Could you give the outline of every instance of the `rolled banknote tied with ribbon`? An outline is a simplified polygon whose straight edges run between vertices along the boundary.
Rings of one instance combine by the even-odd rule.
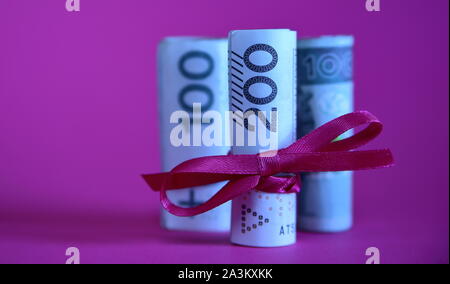
[[[229,83],[230,105],[233,112],[233,122],[232,135],[233,139],[232,154],[237,155],[256,154],[285,147],[293,143],[296,139],[296,32],[288,30],[240,30],[229,33]],[[293,245],[296,241],[296,193],[283,194],[263,192],[254,189],[232,200],[231,242],[240,245],[256,247],[275,247]],[[263,155],[275,155],[275,152],[268,152]]]
[[[300,191],[298,176],[279,176],[284,173],[346,171],[359,170],[368,170],[393,166],[394,161],[391,151],[387,149],[365,150],[356,150],[376,138],[382,131],[383,125],[377,118],[367,111],[360,111],[347,114],[335,119],[316,129],[287,147],[275,152],[271,150],[271,155],[235,155],[207,156],[189,160],[178,165],[169,172],[142,175],[144,179],[151,188],[159,193],[162,206],[171,213],[177,216],[186,217],[195,216],[212,210],[246,193],[256,190],[261,192],[286,196]],[[198,187],[216,183],[222,181],[229,181],[212,198],[200,205],[191,208],[181,207],[171,201],[168,197],[167,192],[181,190],[191,187]],[[351,137],[338,141],[334,139],[350,130],[362,126],[366,127]]]
[[[227,53],[228,43],[227,39],[214,39],[190,37],[171,37],[165,39],[160,43],[158,53],[159,95],[159,107],[163,171],[168,171],[184,161],[199,157],[228,154],[230,147],[226,140],[228,133],[222,133],[222,143],[211,145],[204,145],[201,132],[214,121],[213,117],[208,117],[208,113],[215,111],[222,114],[228,111],[228,100]],[[217,232],[230,230],[231,203],[226,203],[221,206],[201,215],[190,217],[177,217],[164,210],[162,212],[161,223],[164,228],[172,230],[207,231]],[[195,207],[210,199],[225,183],[219,183],[168,192],[170,199],[176,204],[182,207]]]
[[[324,37],[302,39],[298,41],[298,131],[299,139],[325,123],[342,115],[353,111],[353,55],[352,51],[354,40],[353,36],[322,36]],[[326,172],[322,173],[308,173],[302,174],[302,192],[299,196],[299,228],[306,231],[323,232],[338,232],[350,229],[352,225],[352,172]],[[337,139],[343,139],[352,135],[350,130]]]

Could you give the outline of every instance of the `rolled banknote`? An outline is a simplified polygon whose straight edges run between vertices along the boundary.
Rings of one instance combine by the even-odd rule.
[[[241,30],[231,32],[229,36],[229,83],[230,107],[233,112],[232,147],[232,154],[255,154],[286,147],[296,140],[296,32],[288,30]],[[270,194],[254,190],[232,200],[232,218],[231,241],[235,244],[254,247],[275,247],[291,245],[296,242],[296,194]]]
[[[203,140],[202,132],[213,123],[220,123],[220,118],[211,114],[213,110],[222,115],[228,111],[228,98],[227,53],[228,43],[227,39],[213,39],[189,37],[171,37],[163,40],[160,44],[158,52],[159,92],[159,106],[163,171],[169,171],[179,164],[187,160],[204,156],[221,155],[227,155],[230,147],[226,140],[227,133],[221,133],[222,140],[217,143],[212,143]],[[184,218],[175,216],[163,210],[161,221],[163,227],[172,230],[205,231],[230,231],[231,204],[227,203],[209,212],[197,216]],[[173,191],[168,192],[168,197],[176,204],[182,207],[196,207],[211,198],[225,183]]]
[[[302,39],[298,41],[298,105],[299,109],[298,124],[299,139],[316,128],[337,117],[353,111],[353,55],[352,51],[354,40],[352,36],[323,36],[325,37]],[[329,173],[314,173],[302,174],[302,190],[299,196],[299,228],[306,231],[323,232],[338,232],[350,229],[352,225],[352,172],[331,172]],[[340,139],[347,137],[352,133],[345,133]]]

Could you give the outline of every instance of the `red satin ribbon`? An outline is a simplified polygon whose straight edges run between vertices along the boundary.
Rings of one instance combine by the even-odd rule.
[[[366,170],[393,166],[393,156],[389,149],[378,150],[352,151],[366,144],[375,138],[381,133],[383,125],[377,118],[367,111],[349,113],[334,120],[313,131],[290,146],[271,154],[214,156],[198,158],[186,161],[167,173],[143,175],[144,179],[153,190],[160,191],[161,205],[172,214],[184,217],[198,215],[213,209],[252,189],[269,193],[295,193],[300,191],[298,172],[325,172]],[[189,208],[178,207],[168,199],[166,191],[196,187],[216,183],[223,181],[230,181],[209,200],[200,206]],[[352,129],[366,125],[365,129],[350,137],[339,141],[333,141],[339,136]],[[282,173],[295,174],[296,176],[286,177],[274,176]]]

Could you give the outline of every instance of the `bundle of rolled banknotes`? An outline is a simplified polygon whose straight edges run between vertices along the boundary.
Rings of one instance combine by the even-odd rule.
[[[276,29],[271,30],[240,30],[231,32],[228,39],[181,37],[166,38],[160,44],[158,54],[159,88],[159,106],[163,170],[167,171],[187,160],[199,157],[232,154],[256,154],[287,147],[295,141],[321,125],[353,109],[352,56],[353,36],[330,36],[298,40],[296,31]],[[254,247],[275,247],[293,245],[296,241],[297,229],[318,232],[337,232],[350,229],[352,222],[352,174],[348,172],[302,174],[302,190],[301,194],[275,194],[252,191],[236,198],[229,204],[225,204],[209,212],[193,217],[176,217],[163,210],[161,220],[162,226],[170,230],[209,231],[216,232],[231,231],[231,243]],[[168,192],[171,201],[182,207],[196,207],[212,197],[224,184],[220,183],[199,188],[190,188]]]

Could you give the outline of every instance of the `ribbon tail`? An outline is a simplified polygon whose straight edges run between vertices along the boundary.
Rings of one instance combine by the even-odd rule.
[[[366,111],[360,111],[347,114],[337,118],[329,122],[314,130],[310,133],[287,148],[284,151],[293,153],[297,152],[318,152],[341,151],[347,151],[361,147],[377,137],[381,133],[383,126],[381,122],[372,114]],[[360,132],[348,138],[338,141],[334,141],[336,138],[350,130],[367,124],[366,128]]]
[[[160,191],[163,187],[167,190],[177,190],[194,187],[207,185],[224,181],[231,180],[242,175],[221,174],[213,173],[186,173],[178,172],[180,173],[167,172],[169,173],[150,174],[142,175],[142,176],[146,183],[150,186],[153,191]]]
[[[290,193],[299,193],[301,188],[301,181],[299,175],[288,177],[277,177],[271,176],[262,178],[256,190],[264,192],[269,193],[279,193],[283,194]]]
[[[161,203],[163,207],[170,213],[176,216],[183,217],[189,217],[201,214],[211,210],[227,202],[244,193],[256,188],[260,180],[259,176],[253,175],[255,176],[250,176],[242,177],[238,179],[230,181],[210,199],[206,202],[196,207],[188,208],[180,207],[171,202],[166,193],[166,188],[161,188],[160,193]]]
[[[370,150],[362,151],[340,152],[324,152],[308,153],[282,154],[281,156],[284,172],[324,172],[347,171],[354,171],[365,170],[389,167],[394,164],[394,159],[390,150],[386,149],[384,150]]]

